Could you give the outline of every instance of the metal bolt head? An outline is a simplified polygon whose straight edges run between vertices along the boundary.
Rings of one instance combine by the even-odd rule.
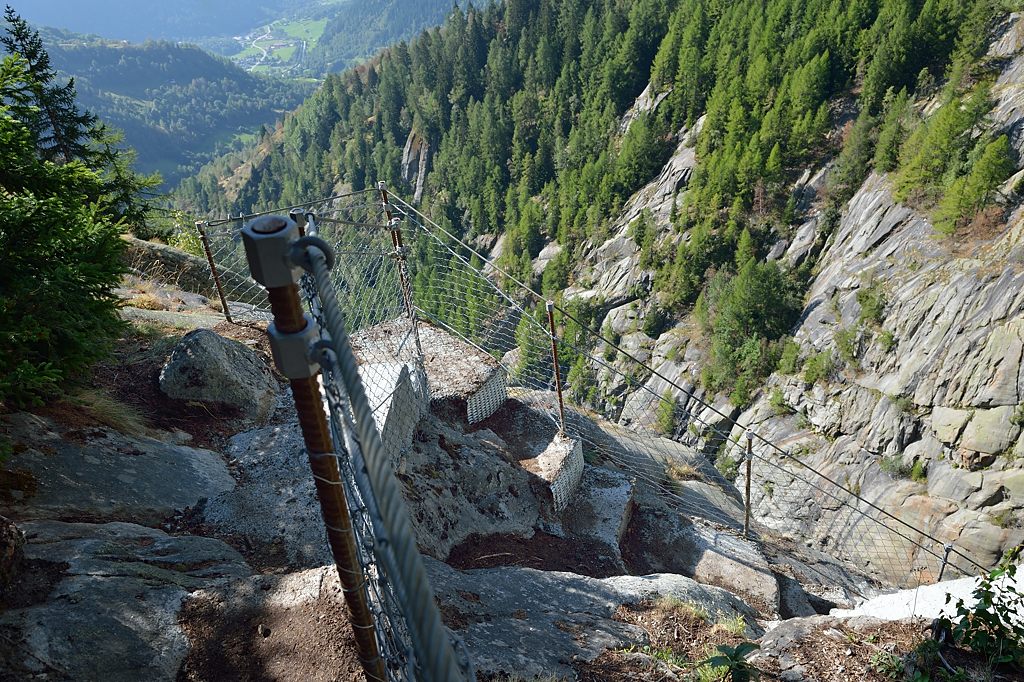
[[[242,231],[242,240],[245,247],[248,262],[253,279],[268,288],[273,288],[290,285],[298,281],[303,271],[287,260],[291,244],[299,238],[299,229],[295,222],[282,216],[263,216],[247,224]]]
[[[258,234],[271,234],[282,231],[288,227],[289,223],[288,219],[281,216],[273,215],[259,217],[248,224],[249,228]]]

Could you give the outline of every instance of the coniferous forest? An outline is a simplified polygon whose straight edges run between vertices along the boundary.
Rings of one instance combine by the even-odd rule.
[[[826,218],[830,222],[873,167],[894,173],[898,196],[931,211],[938,229],[950,232],[985,210],[994,187],[1012,172],[1007,139],[970,134],[992,107],[987,90],[992,79],[982,59],[993,22],[1004,8],[998,0],[770,0],[761,3],[720,0],[642,0],[633,3],[537,0],[512,0],[504,4],[453,10],[445,25],[389,49],[364,65],[333,76],[301,107],[259,143],[267,153],[234,197],[223,196],[217,179],[231,170],[228,159],[181,184],[179,200],[192,211],[223,213],[298,202],[330,193],[338,177],[357,190],[378,179],[401,188],[401,151],[410,133],[427,141],[434,153],[423,199],[427,212],[448,230],[467,238],[486,233],[506,234],[501,266],[549,295],[567,287],[572,266],[588,244],[600,244],[624,201],[658,172],[683,132],[697,129],[698,162],[669,236],[639,224],[633,227],[644,261],[655,270],[654,286],[661,315],[678,318],[694,310],[710,340],[711,358],[702,380],[712,389],[730,391],[735,402],[743,405],[758,380],[775,368],[786,347],[783,338],[795,321],[811,265],[790,272],[760,259],[770,242],[793,229],[799,218],[796,196],[788,190],[802,170],[834,159]],[[665,100],[620,132],[619,120],[646,86]],[[550,239],[565,247],[538,278],[531,272],[530,262]],[[927,118],[910,104],[915,97],[937,95],[940,110]]]

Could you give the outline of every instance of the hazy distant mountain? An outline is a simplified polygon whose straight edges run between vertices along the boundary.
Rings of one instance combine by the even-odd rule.
[[[301,7],[322,4],[311,0],[177,0],[173,2],[160,0],[8,0],[14,9],[31,24],[39,26],[53,26],[81,33],[89,33],[113,39],[140,42],[151,39],[190,40],[208,36],[218,36],[239,34]]]
[[[80,104],[126,134],[126,142],[138,151],[138,167],[145,172],[160,170],[169,187],[219,153],[226,152],[244,136],[259,131],[262,125],[272,126],[284,111],[295,108],[312,89],[314,85],[247,73],[226,59],[213,56],[196,47],[156,41],[137,46],[53,30],[41,32],[55,68],[75,78]]]

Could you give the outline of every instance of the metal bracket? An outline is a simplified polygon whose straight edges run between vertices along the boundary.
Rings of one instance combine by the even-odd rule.
[[[299,228],[295,222],[282,216],[262,216],[245,225],[241,233],[251,274],[255,281],[269,289],[292,285],[300,280],[302,269],[294,265],[289,258],[292,243],[299,239]]]
[[[280,332],[272,322],[268,327],[267,332],[270,339],[271,352],[276,366],[281,373],[290,380],[308,378],[315,375],[320,369],[320,364],[313,358],[312,347],[321,339],[310,314],[305,314],[306,326],[299,332],[288,334]]]

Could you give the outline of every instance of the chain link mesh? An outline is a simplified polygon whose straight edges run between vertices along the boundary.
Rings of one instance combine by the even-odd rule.
[[[429,399],[417,324],[421,318],[495,358],[508,376],[508,395],[547,415],[557,430],[559,416],[548,323],[540,297],[398,197],[383,208],[376,192],[362,192],[314,205],[316,233],[334,249],[336,261],[329,274],[332,295],[344,317],[368,405],[379,432],[411,434]],[[692,386],[677,384],[556,305],[557,345],[563,378],[567,433],[581,442],[588,462],[609,464],[652,486],[672,509],[737,535],[743,528],[744,501],[711,462],[719,457],[741,463],[746,444],[737,421],[695,395]],[[935,581],[942,570],[945,543],[803,461],[799,455],[757,435],[754,444],[751,490],[754,536],[762,542],[814,546],[858,573],[886,586],[910,587]],[[380,546],[392,540],[369,475],[351,397],[343,384],[337,356],[329,351],[322,360],[324,391],[338,445],[339,458],[382,651],[393,679],[417,679],[418,654],[410,624],[412,594],[403,593],[397,563],[381,561]],[[241,218],[204,226],[232,315],[238,319],[270,319],[261,287],[248,277],[240,236]],[[329,327],[322,309],[323,289],[308,274],[301,285],[321,332]],[[981,568],[969,555],[954,548],[944,577]],[[385,207],[400,217],[409,249],[398,249],[389,227]],[[381,443],[387,459],[395,465],[408,438],[402,437]],[[413,396],[410,404],[393,404],[399,394]],[[735,487],[743,489],[742,470]]]
[[[696,396],[692,386],[677,384],[574,318],[570,312],[556,306],[556,319],[564,332],[556,339],[562,371],[568,433],[582,441],[589,461],[611,463],[656,488],[672,508],[732,532],[740,532],[743,522],[743,498],[715,493],[715,486],[725,483],[721,472],[708,464],[711,459],[738,464],[737,489],[743,490],[743,428],[732,418]],[[794,454],[759,436],[754,445],[751,500],[755,535],[766,541],[792,541],[818,549],[883,586],[912,587],[936,581],[942,567],[946,538],[936,538],[804,462]],[[545,411],[556,424],[558,418],[550,334],[543,316],[543,301],[535,292],[503,272],[403,200],[393,200],[417,242],[413,276],[415,301],[424,318],[497,357],[509,373],[510,394]],[[944,577],[981,568],[968,554],[954,549]],[[788,513],[771,515],[772,508]],[[678,397],[667,402],[666,392]]]

